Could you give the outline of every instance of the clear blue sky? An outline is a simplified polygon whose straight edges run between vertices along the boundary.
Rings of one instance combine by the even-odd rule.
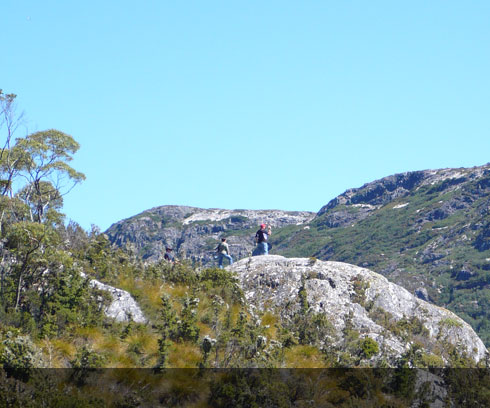
[[[105,231],[111,224],[155,206],[173,204],[212,208],[282,209],[316,211],[344,190],[402,171],[482,165],[490,161],[490,1],[436,1],[229,1],[129,1],[1,0],[0,7],[2,38],[0,53],[0,89],[18,94],[17,103],[28,119],[28,132],[54,128],[72,135],[82,146],[71,165],[88,177],[65,198],[64,213],[88,230],[93,223]]]

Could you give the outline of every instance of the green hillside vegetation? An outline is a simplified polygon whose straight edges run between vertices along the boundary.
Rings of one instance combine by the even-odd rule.
[[[417,337],[422,329],[414,322],[401,322],[395,329],[386,315],[387,328],[402,333],[414,346],[396,362],[395,368],[387,371],[385,361],[372,360],[380,353],[378,344],[347,326],[343,343],[335,346],[328,341],[331,326],[324,316],[312,312],[301,290],[298,294],[302,307],[290,322],[284,322],[271,309],[254,317],[247,310],[235,276],[229,271],[217,269],[197,269],[186,263],[174,265],[164,262],[156,265],[144,266],[118,249],[112,248],[104,235],[68,229],[72,240],[78,242],[70,255],[73,262],[91,276],[127,290],[138,300],[148,320],[144,325],[132,322],[118,323],[102,314],[100,307],[103,294],[84,285],[72,285],[77,279],[73,273],[70,286],[77,290],[60,290],[60,296],[51,297],[48,319],[30,305],[43,303],[42,295],[32,293],[21,300],[18,312],[9,319],[3,314],[0,326],[0,363],[8,376],[0,389],[0,400],[30,401],[34,395],[45,403],[55,399],[79,406],[106,406],[110,404],[127,404],[118,406],[136,406],[143,402],[154,404],[165,400],[167,406],[226,406],[237,399],[256,403],[258,407],[267,400],[290,404],[307,396],[310,400],[327,402],[339,406],[350,406],[361,397],[368,398],[367,406],[380,406],[388,401],[397,408],[427,397],[414,391],[413,372],[407,367],[442,367],[444,363],[434,355],[424,353]],[[450,364],[455,367],[469,367],[473,364],[453,350]],[[343,367],[372,368],[376,366],[379,371],[362,371],[338,370]],[[34,367],[71,368],[67,371],[38,371]],[[288,373],[287,382],[282,371],[271,368],[302,368]],[[58,384],[49,394],[41,392],[47,384]],[[24,384],[21,393],[11,393],[20,383]],[[62,275],[57,290],[66,281],[66,276]],[[114,367],[109,371],[93,370],[101,367]],[[114,386],[120,388],[120,393],[109,392]],[[477,376],[475,381],[486,381],[485,377]],[[127,371],[146,367],[148,371]],[[328,394],[320,391],[326,387],[331,390]],[[317,387],[309,388],[313,378]],[[452,372],[446,378],[451,381]]]
[[[146,324],[130,322],[119,323],[103,315],[102,306],[108,302],[107,294],[92,288],[72,269],[49,277],[50,293],[29,288],[23,289],[17,309],[13,303],[4,302],[0,327],[4,347],[0,349],[0,359],[6,368],[32,358],[32,367],[65,368],[76,367],[87,359],[89,366],[123,368],[219,368],[296,367],[309,368],[356,367],[373,367],[372,356],[378,353],[376,344],[369,343],[351,328],[342,348],[326,341],[331,333],[331,325],[324,317],[311,311],[301,290],[297,297],[303,306],[291,321],[285,323],[272,309],[253,317],[245,306],[243,295],[232,272],[219,269],[198,269],[185,262],[173,265],[163,261],[158,264],[145,266],[118,249],[112,248],[104,234],[92,233],[88,235],[78,229],[75,235],[79,246],[69,253],[59,250],[65,254],[63,266],[76,265],[76,272],[83,270],[87,275],[130,292],[142,308],[148,320]],[[18,361],[8,361],[8,342],[27,336],[35,352],[25,356],[17,355]],[[408,325],[407,339],[415,340],[417,328]],[[43,257],[51,266],[56,264],[52,254],[44,252]],[[411,361],[412,365],[425,367],[421,358]],[[386,361],[375,365],[386,366]],[[436,366],[443,364],[441,359]]]
[[[341,261],[365,267],[387,276],[391,280],[412,291],[421,286],[425,287],[432,301],[453,311],[472,325],[486,344],[490,346],[490,286],[490,217],[489,213],[490,195],[490,172],[482,178],[468,181],[452,191],[447,191],[448,180],[432,186],[423,186],[375,210],[367,217],[346,226],[334,227],[328,226],[327,217],[334,212],[359,212],[361,208],[350,205],[336,206],[312,221],[306,229],[302,226],[288,227],[277,231],[273,237],[275,252],[290,257],[316,257],[323,260]],[[454,211],[444,212],[443,205],[449,203]]]

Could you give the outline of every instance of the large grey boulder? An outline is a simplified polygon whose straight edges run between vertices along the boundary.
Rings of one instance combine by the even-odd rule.
[[[146,319],[142,311],[137,303],[130,294],[129,292],[103,283],[95,279],[90,279],[90,285],[95,288],[109,293],[112,299],[110,303],[104,311],[106,315],[118,322],[126,322],[133,321],[139,323],[145,323]],[[84,278],[86,278],[86,274],[81,273]]]
[[[230,269],[237,273],[247,300],[252,310],[263,311],[269,308],[275,309],[286,319],[301,307],[298,294],[301,288],[305,288],[309,306],[316,312],[326,314],[336,331],[337,341],[341,341],[343,330],[348,322],[363,337],[370,337],[378,343],[383,355],[393,359],[398,358],[410,348],[411,340],[407,340],[407,334],[393,329],[400,322],[417,322],[426,329],[417,331],[417,339],[424,344],[426,352],[440,356],[447,363],[446,351],[451,344],[459,353],[464,353],[476,363],[485,358],[488,352],[481,340],[467,323],[450,311],[436,306],[414,296],[405,289],[388,281],[385,277],[367,269],[344,263],[301,258],[286,258],[276,255],[269,255],[246,258],[232,265]]]

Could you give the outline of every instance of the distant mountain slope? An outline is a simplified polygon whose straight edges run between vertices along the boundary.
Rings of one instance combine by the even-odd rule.
[[[399,174],[369,183],[360,188],[348,190],[324,206],[309,224],[301,226],[291,226],[284,228],[273,236],[275,252],[290,257],[312,256],[324,260],[340,261],[370,268],[413,292],[453,311],[470,323],[488,346],[490,342],[490,164],[481,167],[422,171]]]
[[[271,224],[275,229],[289,225],[303,224],[313,219],[316,213],[273,210],[244,210],[206,209],[184,206],[162,206],[148,210],[128,219],[120,221],[112,225],[106,232],[111,242],[119,246],[130,250],[145,260],[153,263],[163,258],[166,246],[173,247],[178,256],[201,262],[208,265],[217,263],[213,258],[214,250],[222,237],[226,237],[231,249],[232,256],[237,260],[250,254],[254,246],[254,236],[261,223]]]

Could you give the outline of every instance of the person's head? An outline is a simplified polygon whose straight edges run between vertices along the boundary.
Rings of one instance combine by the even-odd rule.
[[[226,238],[221,238],[221,241],[224,242],[226,241]]]
[[[260,227],[261,229],[265,229],[266,228],[266,224],[261,224]]]
[[[169,252],[171,252],[173,249],[170,247],[166,247],[166,251]]]

